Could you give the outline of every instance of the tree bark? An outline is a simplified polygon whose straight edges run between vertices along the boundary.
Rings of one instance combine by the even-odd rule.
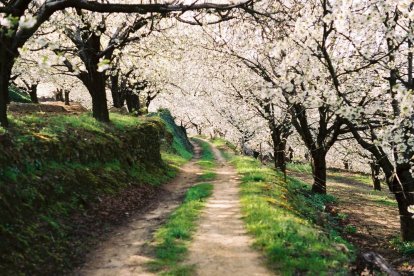
[[[118,74],[114,76],[112,76],[110,77],[111,81],[111,91],[113,102],[113,106],[116,108],[121,108],[124,106],[124,102],[122,99],[121,90],[119,86],[119,76]]]
[[[130,91],[126,97],[126,99],[128,110],[131,113],[136,112],[134,111],[138,112],[140,108],[140,105],[139,96],[131,92]]]
[[[344,160],[343,162],[344,166],[344,169],[347,171],[351,170],[350,169],[350,161],[348,160]]]
[[[327,171],[326,162],[326,152],[320,149],[319,149],[312,152],[312,167],[314,182],[312,186],[312,191],[315,193],[322,194],[326,194],[326,169]]]
[[[286,167],[286,140],[281,130],[275,125],[275,121],[273,117],[271,117],[270,120],[268,118],[269,129],[270,129],[273,146],[274,162],[275,168],[279,170],[284,173],[285,173]]]
[[[0,122],[1,126],[7,128],[9,125],[7,115],[8,92],[9,79],[8,79],[6,74],[3,73],[3,70],[1,70],[0,75]]]
[[[398,176],[394,177],[392,185],[398,205],[399,212],[400,218],[400,224],[402,240],[407,241],[414,241],[414,214],[409,212],[408,209],[409,206],[414,206],[414,179],[409,170],[409,166],[405,165],[401,166],[397,166],[397,175]]]
[[[107,79],[104,72],[98,72],[98,64],[99,60],[95,58],[96,59],[91,59],[85,64],[89,64],[87,71],[77,77],[84,83],[91,96],[92,100],[92,113],[94,118],[99,121],[104,122],[110,122],[109,113],[106,95],[106,81]]]
[[[63,89],[59,89],[58,87],[57,92],[55,96],[57,102],[58,101],[64,102],[63,93]]]
[[[81,79],[84,83],[88,90],[91,96],[92,100],[92,109],[93,117],[97,120],[103,122],[110,122],[106,94],[106,90],[105,83],[106,81],[104,73],[97,71],[97,66],[90,66],[93,68],[89,68],[87,75],[84,75]]]
[[[379,177],[380,171],[380,167],[376,160],[374,160],[370,163],[371,171],[371,176],[373,183],[374,190],[382,191],[381,190],[381,183]]]
[[[93,117],[97,120],[103,122],[108,122],[110,121],[109,117],[109,113],[108,109],[107,104],[106,94],[101,92],[97,90],[92,96],[92,109]]]
[[[286,149],[286,141],[283,141],[280,136],[276,134],[272,134],[273,147],[274,153],[274,160],[275,168],[283,172],[285,171],[286,167],[285,151]]]
[[[2,45],[0,48],[0,122],[1,126],[7,128],[9,125],[7,115],[7,105],[10,101],[9,96],[9,90],[8,90],[12,69],[14,63],[13,58]]]
[[[32,85],[30,90],[29,92],[32,104],[33,103],[38,104],[39,102],[37,94],[37,89],[38,85],[37,84],[33,84],[35,85]]]
[[[64,93],[65,98],[64,99],[65,105],[68,105],[69,107],[70,103],[70,92],[69,90],[65,90]]]

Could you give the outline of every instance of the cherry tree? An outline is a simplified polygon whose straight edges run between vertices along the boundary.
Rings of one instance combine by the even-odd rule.
[[[15,76],[12,81],[13,84],[29,94],[31,99],[31,103],[39,103],[38,96],[38,87],[41,81],[47,73],[43,70],[37,66],[37,63],[26,59],[21,58],[16,61],[16,65],[13,70],[13,75]]]
[[[229,22],[229,26],[218,28],[213,27],[208,31],[211,41],[215,44],[214,51],[220,46],[220,51],[236,58],[271,87],[273,92],[266,97],[280,103],[279,97],[284,96],[285,108],[290,114],[292,124],[301,137],[312,156],[313,165],[314,183],[312,188],[314,192],[326,193],[326,154],[335,142],[342,130],[343,123],[340,117],[335,114],[335,108],[326,103],[326,98],[332,102],[337,99],[332,92],[332,87],[326,84],[326,78],[329,77],[321,66],[315,68],[312,55],[295,40],[298,35],[304,36],[303,30],[295,30],[295,21],[282,20],[272,17],[270,13],[262,18],[258,23],[256,19],[259,13],[253,12],[254,16],[237,23],[241,28],[236,29]],[[293,19],[297,21],[304,19],[299,16]],[[282,120],[281,126],[287,124]],[[292,33],[293,38],[288,36]]]
[[[19,48],[23,48],[33,36],[43,23],[49,20],[54,13],[68,8],[74,8],[78,10],[87,10],[95,12],[129,13],[146,14],[150,13],[167,14],[176,12],[181,13],[200,10],[211,10],[224,11],[245,6],[247,2],[233,4],[229,3],[210,3],[206,2],[200,3],[195,2],[186,4],[177,2],[156,4],[152,3],[121,3],[91,1],[77,0],[57,1],[47,0],[42,2],[25,0],[19,1],[10,1],[6,0],[0,2],[0,109],[0,124],[4,127],[8,126],[7,114],[8,92],[8,88],[13,67],[16,59],[19,55]],[[219,13],[221,19],[223,16]]]
[[[380,1],[374,4],[370,3],[353,4],[347,7],[347,13],[335,13],[343,7],[332,6],[332,14],[336,14],[343,21],[347,22],[347,29],[339,28],[336,17],[329,19],[333,24],[336,35],[348,43],[353,52],[344,60],[349,64],[346,69],[338,70],[331,70],[331,78],[343,87],[338,88],[338,94],[344,105],[340,112],[350,130],[359,144],[373,155],[381,167],[385,175],[390,191],[395,194],[398,205],[400,216],[402,236],[404,240],[414,240],[414,222],[412,206],[414,205],[414,181],[412,169],[414,165],[412,161],[414,153],[414,129],[413,125],[414,113],[412,106],[413,98],[412,37],[413,33],[412,18],[414,18],[411,1]]]
[[[106,82],[109,76],[106,71],[110,68],[110,64],[115,57],[115,51],[121,51],[127,44],[138,40],[143,36],[148,34],[149,30],[133,35],[147,25],[151,18],[143,16],[125,16],[123,24],[118,25],[119,16],[103,15],[99,16],[94,14],[77,11],[77,15],[71,14],[64,12],[66,22],[62,23],[64,37],[59,40],[69,39],[73,46],[64,43],[63,45],[53,49],[56,54],[64,57],[63,63],[66,68],[66,73],[77,77],[85,86],[91,95],[93,116],[100,121],[109,122],[109,116],[106,95]]]

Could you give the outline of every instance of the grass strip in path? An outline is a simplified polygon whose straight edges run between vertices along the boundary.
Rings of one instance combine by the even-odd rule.
[[[206,183],[202,183],[191,188],[187,191],[185,199],[182,205],[174,211],[164,226],[158,229],[155,235],[155,250],[156,260],[149,263],[149,268],[151,271],[158,272],[162,275],[189,275],[193,268],[179,263],[184,260],[187,252],[188,245],[195,230],[197,220],[205,203],[206,198],[210,197],[213,187],[211,184]]]
[[[175,210],[164,225],[156,231],[154,238],[155,248],[155,260],[148,263],[149,270],[153,272],[157,272],[162,275],[178,275],[183,276],[192,274],[195,267],[181,264],[188,252],[188,246],[192,239],[192,236],[197,226],[197,222],[203,208],[207,199],[212,193],[213,185],[209,183],[202,183],[192,187],[187,191],[184,201],[181,206]],[[203,169],[203,173],[198,177],[202,181],[211,181],[217,176],[213,170],[216,166],[214,156],[210,146],[208,143],[198,139],[194,139],[202,148],[202,154],[200,159],[197,163]]]
[[[266,256],[270,268],[278,274],[287,275],[301,274],[318,275],[346,275],[348,265],[353,254],[350,245],[343,240],[333,226],[334,224],[333,218],[323,212],[325,205],[335,200],[332,196],[316,195],[311,193],[308,185],[292,178],[288,178],[288,183],[284,182],[282,176],[269,168],[262,166],[258,161],[251,158],[226,154],[230,157],[231,162],[242,176],[241,193],[242,210],[247,229],[255,237],[255,246],[263,251]]]
[[[202,154],[200,160],[196,163],[203,169],[202,173],[199,177],[200,182],[201,181],[211,181],[215,179],[216,178],[216,174],[214,171],[216,164],[214,154],[209,143],[203,140],[195,138],[191,138],[200,145],[202,149]]]

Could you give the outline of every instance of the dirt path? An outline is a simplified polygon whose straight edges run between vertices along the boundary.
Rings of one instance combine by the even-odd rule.
[[[391,247],[390,240],[399,235],[399,217],[397,207],[393,205],[395,201],[385,188],[384,191],[373,191],[372,187],[355,179],[355,175],[347,172],[333,173],[328,173],[328,179],[327,183],[328,193],[334,195],[338,200],[338,205],[334,211],[347,215],[346,224],[355,227],[355,232],[346,234],[346,238],[352,243],[357,246],[360,251],[364,252],[369,251],[373,251],[378,253],[385,257],[399,272],[405,275],[414,275],[409,273],[414,270],[414,261],[406,262],[410,260],[406,259]],[[289,172],[289,175],[296,177],[308,183],[313,183],[312,177],[309,173]]]
[[[252,240],[246,233],[241,217],[241,213],[239,199],[238,176],[236,172],[222,157],[219,151],[214,148],[214,152],[219,164],[216,172],[218,177],[214,183],[215,187],[212,196],[208,201],[200,219],[199,226],[189,250],[189,256],[186,263],[196,265],[196,275],[204,275],[208,276],[223,275],[273,275],[265,267],[259,254],[251,248]]]
[[[215,188],[212,196],[208,201],[199,222],[199,226],[189,250],[189,255],[186,263],[195,265],[197,275],[273,275],[265,267],[260,255],[251,248],[252,240],[246,233],[242,220],[238,192],[238,176],[236,172],[222,157],[219,151],[214,148],[214,153],[218,161],[217,178],[214,182]],[[120,276],[125,275],[154,275],[146,270],[145,265],[151,259],[148,245],[151,241],[155,230],[164,223],[169,214],[180,204],[185,191],[197,181],[200,170],[196,163],[200,155],[200,148],[196,146],[196,158],[183,167],[179,176],[172,182],[165,186],[166,191],[145,215],[137,216],[127,225],[110,234],[110,238],[105,241],[88,256],[85,265],[76,271],[74,275]]]
[[[196,164],[197,160],[200,155],[200,147],[195,144],[195,158],[184,166],[176,179],[163,187],[165,191],[160,194],[157,201],[153,205],[148,207],[148,212],[134,218],[125,226],[118,229],[115,233],[111,233],[109,239],[102,242],[94,251],[90,253],[83,267],[75,271],[74,275],[120,276],[127,275],[153,275],[145,270],[145,263],[150,260],[148,252],[148,244],[151,240],[154,232],[166,219],[173,210],[180,204],[185,193],[188,188],[197,182],[198,175],[201,170]]]

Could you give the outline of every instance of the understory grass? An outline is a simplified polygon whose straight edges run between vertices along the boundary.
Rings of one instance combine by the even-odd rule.
[[[384,189],[389,189],[384,186],[382,191],[374,190],[372,181],[371,176],[363,173],[355,172],[348,172],[346,176],[344,176],[342,171],[335,169],[328,169],[328,182],[330,178],[341,180],[349,179],[357,183],[361,184],[361,192],[373,203],[380,205],[393,207],[397,207],[398,205],[394,197],[391,193],[387,193]],[[304,164],[288,163],[287,167],[289,170],[302,173],[311,174],[312,172],[311,166],[308,164]],[[373,190],[369,191],[366,191],[367,186]]]
[[[158,229],[155,235],[155,255],[156,259],[148,264],[151,271],[155,272],[159,272],[163,275],[190,275],[192,271],[192,266],[184,265],[179,263],[184,260],[188,249],[188,245],[196,228],[196,223],[205,204],[205,200],[211,195],[213,187],[210,183],[203,183],[192,187],[187,192],[183,204],[175,210],[168,220],[165,225]]]
[[[406,242],[402,241],[401,236],[396,236],[398,237],[393,238],[390,242],[393,247],[402,254],[406,256],[410,256],[414,257],[414,242]]]
[[[58,133],[66,132],[69,127],[79,130],[87,131],[105,134],[108,128],[114,127],[120,130],[138,125],[147,119],[144,117],[137,118],[136,116],[128,115],[123,115],[115,113],[110,113],[110,124],[105,124],[94,119],[89,112],[77,115],[57,114],[52,115],[40,112],[30,114],[17,116],[15,115],[9,115],[11,128],[10,129],[13,133],[14,136],[21,134],[32,135],[44,135],[45,137],[52,138],[57,137]]]
[[[308,163],[287,163],[286,167],[288,171],[289,170],[297,172],[306,173],[312,174],[312,169],[310,164]]]
[[[384,192],[385,191],[377,191],[373,190],[366,194],[366,195],[370,202],[371,201],[372,202],[380,205],[393,207],[397,208],[398,206],[398,204],[392,194]]]
[[[347,265],[353,256],[352,247],[339,234],[335,219],[323,211],[326,205],[335,201],[334,197],[327,195],[320,195],[312,194],[308,185],[293,178],[288,178],[287,183],[283,182],[283,176],[269,168],[262,166],[257,160],[247,157],[228,155],[239,173],[243,176],[241,187],[241,201],[244,218],[248,231],[255,237],[255,246],[264,252],[269,267],[278,274],[287,275],[303,274],[312,275],[347,275]]]

